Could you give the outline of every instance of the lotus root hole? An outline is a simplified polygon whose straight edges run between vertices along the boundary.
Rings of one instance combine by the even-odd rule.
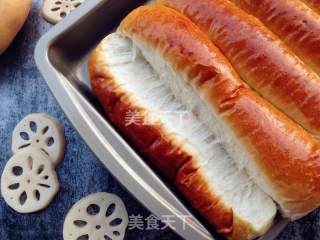
[[[76,220],[72,223],[74,223],[74,225],[81,228],[87,225],[87,222],[82,220]]]
[[[27,199],[27,193],[25,191],[20,195],[19,199],[19,203],[22,205],[24,205]]]
[[[29,134],[25,132],[20,132],[20,136],[23,140],[27,141],[30,140]]]
[[[110,222],[110,226],[116,226],[121,224],[122,223],[122,219],[118,218],[115,219]]]
[[[86,234],[87,235],[83,235],[77,238],[77,240],[88,240],[89,238],[90,237]]]
[[[37,126],[36,122],[32,121],[31,120],[29,125],[31,130],[35,133],[37,132]]]
[[[12,169],[12,173],[16,176],[21,176],[23,174],[23,170],[22,167],[18,166],[14,166]]]
[[[87,213],[90,215],[96,215],[100,212],[100,208],[99,206],[95,204],[92,204],[88,206],[87,209]]]
[[[51,147],[54,143],[55,142],[53,137],[51,137],[47,139],[47,146]]]
[[[116,205],[113,203],[112,204],[111,203],[107,209],[106,213],[106,217],[109,217],[111,214],[112,216],[112,214],[115,210]]]

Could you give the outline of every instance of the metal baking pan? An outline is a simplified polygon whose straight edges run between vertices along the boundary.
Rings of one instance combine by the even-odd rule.
[[[75,11],[41,38],[37,45],[35,52],[36,63],[48,85],[63,110],[73,125],[96,155],[106,167],[118,180],[133,195],[147,208],[163,220],[169,216],[175,219],[171,227],[178,235],[187,240],[198,240],[221,239],[214,231],[183,199],[175,190],[171,187],[147,164],[139,156],[116,130],[105,118],[101,107],[91,90],[87,72],[87,58],[91,51],[106,35],[114,30],[122,19],[134,8],[146,2],[142,0],[88,0]],[[278,218],[273,227],[261,240],[273,240],[287,224],[286,220]]]

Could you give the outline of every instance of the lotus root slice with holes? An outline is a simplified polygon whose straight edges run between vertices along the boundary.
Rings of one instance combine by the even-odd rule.
[[[64,223],[63,232],[64,240],[88,239],[93,240],[107,239],[118,240],[124,239],[125,233],[128,223],[128,215],[123,201],[117,195],[106,193],[95,193],[78,201],[71,209],[67,215]]]
[[[84,0],[45,0],[42,11],[42,16],[43,14],[44,19],[51,23],[55,24],[59,22],[66,16],[70,14],[70,13],[84,2]]]
[[[62,160],[64,156],[65,148],[65,143],[64,130],[61,124],[54,118],[48,115],[44,114],[30,114],[23,119],[15,128],[13,132],[12,141],[12,149],[13,153],[16,153],[22,149],[34,148],[46,154],[56,167]]]
[[[43,153],[33,149],[24,149],[13,156],[7,163],[1,177],[1,193],[7,204],[16,211],[22,213],[30,213],[40,211],[49,205],[59,190],[59,182],[55,171],[53,165],[46,155]]]

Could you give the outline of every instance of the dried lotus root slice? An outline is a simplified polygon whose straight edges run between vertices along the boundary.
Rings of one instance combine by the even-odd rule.
[[[71,209],[67,215],[64,223],[63,232],[64,240],[70,240],[85,239],[96,240],[105,239],[120,240],[124,239],[125,233],[128,223],[128,215],[123,201],[117,195],[106,193],[95,193],[84,198],[77,202]]]
[[[55,166],[63,160],[65,149],[65,143],[64,130],[60,123],[54,118],[44,114],[31,114],[26,117],[15,127],[12,138],[12,149],[13,153],[15,153],[22,149],[30,148],[34,148],[40,150],[48,156]]]
[[[16,211],[22,213],[30,213],[39,211],[47,207],[59,190],[59,182],[55,171],[52,162],[48,160],[47,156],[37,150],[31,148],[20,151],[11,158],[7,163],[1,177],[1,193],[8,205]]]
[[[84,1],[85,0],[45,0],[43,7],[42,12],[43,17],[49,22],[54,24],[60,22],[63,18],[69,14],[76,8],[81,5]]]

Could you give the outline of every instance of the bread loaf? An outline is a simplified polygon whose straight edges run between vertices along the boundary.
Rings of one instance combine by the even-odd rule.
[[[238,6],[259,19],[270,29],[282,39],[291,49],[294,52],[320,76],[320,16],[309,8],[309,7],[299,0],[249,0],[251,1],[243,0],[230,0]]]
[[[97,48],[90,58],[89,65],[90,77],[93,89],[103,106],[109,118],[142,154],[161,170],[168,178],[175,182],[177,187],[197,210],[214,226],[219,233],[231,239],[238,240],[252,239],[265,233],[271,225],[276,212],[275,204],[249,177],[243,168],[239,169],[235,160],[226,152],[219,136],[213,132],[209,126],[214,120],[209,115],[210,110],[194,90],[183,79],[181,70],[174,72],[162,65],[157,69],[152,67],[149,60],[165,64],[165,60],[160,53],[166,49],[182,64],[190,61],[190,67],[194,68],[193,60],[199,59],[199,76],[205,74],[209,77],[216,72],[220,86],[216,87],[228,94],[243,85],[228,62],[222,55],[194,25],[186,18],[172,10],[162,7],[143,7],[133,13],[124,21],[120,32],[109,35]],[[136,41],[124,36],[132,31],[141,31],[141,43],[136,45]],[[156,32],[150,29],[160,27],[158,39],[162,47],[154,48],[153,43]],[[194,47],[195,59],[189,50],[189,46]],[[150,47],[150,51],[140,51]],[[200,109],[205,109],[206,113],[201,113]],[[208,66],[200,64],[207,61]],[[168,50],[170,45],[173,51]],[[170,60],[168,64],[174,65]],[[146,43],[148,39],[152,42]]]
[[[159,2],[171,7],[183,13],[191,19],[203,30],[230,61],[233,66],[243,79],[245,81],[265,98],[317,137],[320,137],[320,91],[320,77],[305,64],[274,34],[253,16],[249,15],[229,1],[221,0],[203,0],[199,1],[187,0],[159,0]]]

